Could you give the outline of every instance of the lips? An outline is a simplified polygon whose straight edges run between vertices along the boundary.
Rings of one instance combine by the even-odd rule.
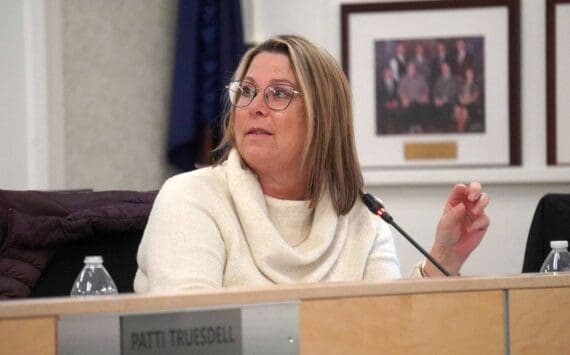
[[[261,128],[252,128],[248,130],[247,130],[246,134],[249,135],[273,135],[270,132]]]

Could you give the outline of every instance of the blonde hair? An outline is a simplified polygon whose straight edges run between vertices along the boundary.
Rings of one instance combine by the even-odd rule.
[[[306,133],[303,155],[303,164],[308,170],[308,183],[306,187],[305,198],[310,200],[310,206],[314,208],[327,187],[336,212],[340,215],[348,213],[358,198],[363,186],[363,180],[355,148],[352,117],[351,93],[347,78],[334,58],[326,51],[301,37],[293,35],[284,35],[271,38],[246,52],[242,58],[232,80],[242,80],[255,56],[262,52],[271,52],[283,54],[289,58],[294,73],[298,81],[305,105]],[[217,160],[216,164],[226,160],[230,149],[236,146],[234,132],[235,110],[226,101],[226,112],[223,122],[223,137],[216,151],[223,151],[223,155]]]

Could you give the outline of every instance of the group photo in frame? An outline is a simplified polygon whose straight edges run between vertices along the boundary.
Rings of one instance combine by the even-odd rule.
[[[388,168],[505,166],[520,165],[520,77],[518,37],[519,19],[519,0],[498,1],[484,0],[428,1],[341,4],[341,33],[342,63],[353,91],[355,140],[363,169]]]
[[[375,64],[376,134],[381,135],[401,134],[460,133],[485,132],[484,86],[484,38],[480,36],[469,37],[423,38],[396,40],[379,40],[375,42]]]
[[[566,136],[570,129],[570,103],[565,96],[570,90],[570,44],[567,39],[570,29],[570,0],[547,0],[546,11],[546,36],[547,90],[547,165],[570,165],[570,141]]]

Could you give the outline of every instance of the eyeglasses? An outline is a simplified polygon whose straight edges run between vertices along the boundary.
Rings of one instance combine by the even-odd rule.
[[[294,96],[301,93],[296,90],[292,86],[284,84],[276,84],[267,86],[263,91],[265,102],[270,109],[277,111],[282,111],[288,108]],[[229,96],[231,104],[235,107],[243,108],[249,105],[257,95],[260,90],[252,84],[246,81],[234,81],[226,86]]]

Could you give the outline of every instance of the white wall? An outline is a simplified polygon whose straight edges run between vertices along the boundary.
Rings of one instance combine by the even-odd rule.
[[[477,179],[483,182],[492,199],[488,212],[491,218],[491,226],[483,242],[473,254],[463,269],[463,274],[495,274],[520,273],[526,240],[534,209],[540,197],[547,192],[570,192],[570,170],[566,168],[547,168],[545,162],[546,150],[545,139],[545,1],[522,0],[521,41],[522,123],[523,167],[503,169],[477,169],[426,171],[422,173],[392,171],[371,173],[364,172],[368,189],[382,198],[401,226],[427,248],[431,246],[436,225],[449,189],[455,181],[462,182]],[[351,1],[333,0],[320,0],[316,1],[292,0],[285,2],[277,0],[259,0],[252,3],[258,16],[250,24],[254,39],[258,41],[279,33],[294,33],[302,35],[328,49],[336,58],[340,60],[340,4]],[[404,274],[421,256],[403,238],[395,236]]]
[[[162,2],[131,0],[97,2],[82,0],[0,0],[0,170],[0,189],[66,189],[83,188],[106,189],[157,189],[173,171],[165,159],[176,22],[177,1]]]
[[[0,2],[0,78],[0,148],[0,188],[9,189],[45,189],[50,187],[50,163],[53,157],[49,144],[50,134],[48,111],[48,72],[46,36],[46,10],[44,0],[8,0]]]
[[[28,182],[26,120],[26,86],[24,34],[25,26],[24,7],[21,0],[7,0],[0,2],[0,76],[0,124],[0,188],[27,188]]]
[[[0,78],[0,148],[0,186],[10,189],[31,188],[45,188],[47,184],[47,144],[45,86],[45,75],[44,20],[43,3],[30,0],[7,0],[0,3]]]
[[[166,147],[176,32],[177,1],[145,1],[133,0],[111,1],[61,0],[62,75],[62,88],[65,123],[64,127],[66,188],[121,189],[148,190],[158,189],[171,172],[166,161]]]

